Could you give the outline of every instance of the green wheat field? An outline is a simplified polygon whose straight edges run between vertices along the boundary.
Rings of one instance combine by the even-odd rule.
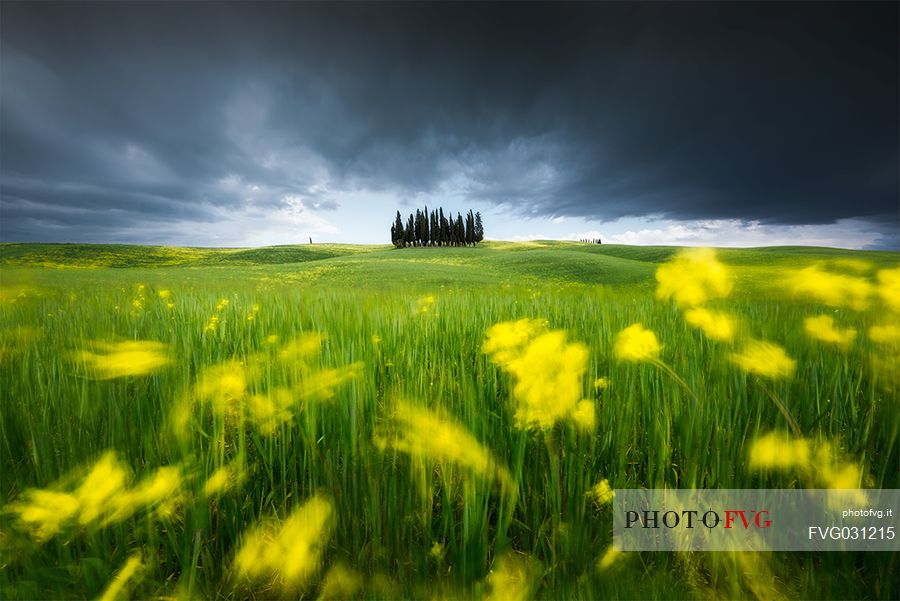
[[[708,250],[553,242],[485,243],[475,248],[389,248],[385,246],[313,245],[242,249],[0,244],[0,440],[2,444],[0,596],[5,599],[796,599],[900,599],[898,556],[892,553],[625,553],[612,547],[611,495],[616,488],[900,488],[898,445],[900,366],[900,270],[896,253],[794,247]]]

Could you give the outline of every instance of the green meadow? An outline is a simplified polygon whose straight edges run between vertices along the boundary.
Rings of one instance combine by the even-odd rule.
[[[0,598],[268,599],[898,599],[898,556],[893,553],[618,553],[612,546],[611,490],[620,488],[900,488],[898,447],[900,366],[900,269],[896,253],[797,247],[687,251],[674,247],[637,247],[556,242],[484,243],[475,248],[407,248],[320,244],[243,250],[96,245],[0,244],[0,567]]]

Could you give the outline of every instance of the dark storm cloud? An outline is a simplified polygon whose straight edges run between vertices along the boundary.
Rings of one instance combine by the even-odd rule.
[[[3,239],[42,238],[38,224],[72,225],[83,232],[110,222],[209,220],[220,208],[279,207],[287,195],[321,210],[336,209],[343,193],[354,189],[387,190],[406,198],[448,193],[504,205],[524,215],[612,219],[636,214],[679,219],[744,219],[776,224],[830,223],[845,218],[863,218],[888,239],[898,230],[898,5],[894,3],[807,3],[605,4],[297,4],[181,3],[3,4],[0,128]]]

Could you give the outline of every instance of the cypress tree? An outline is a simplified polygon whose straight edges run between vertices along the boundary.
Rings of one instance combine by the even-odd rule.
[[[474,233],[475,235],[475,243],[481,242],[484,238],[484,231],[483,224],[480,212],[476,212],[475,215]]]
[[[416,237],[413,246],[422,246],[422,211],[416,209],[415,231]]]
[[[396,218],[392,230],[392,243],[398,248],[402,248],[403,245],[404,231],[402,219],[399,209],[396,214]]]
[[[449,245],[450,240],[450,236],[449,225],[442,208],[440,208],[440,218],[439,216],[440,224],[440,239],[443,247]]]
[[[411,213],[408,217],[406,227],[404,234],[404,238],[407,246],[411,246],[414,239],[414,231],[413,216]]]

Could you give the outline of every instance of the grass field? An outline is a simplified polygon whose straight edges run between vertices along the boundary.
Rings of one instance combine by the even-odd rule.
[[[682,253],[680,249],[552,242],[492,243],[474,248],[392,250],[385,246],[315,245],[246,249],[176,249],[156,247],[0,244],[0,437],[2,444],[0,598],[257,598],[576,599],[898,598],[900,565],[893,553],[615,553],[607,488],[900,488],[898,445],[900,366],[900,272],[896,254],[793,247]]]

